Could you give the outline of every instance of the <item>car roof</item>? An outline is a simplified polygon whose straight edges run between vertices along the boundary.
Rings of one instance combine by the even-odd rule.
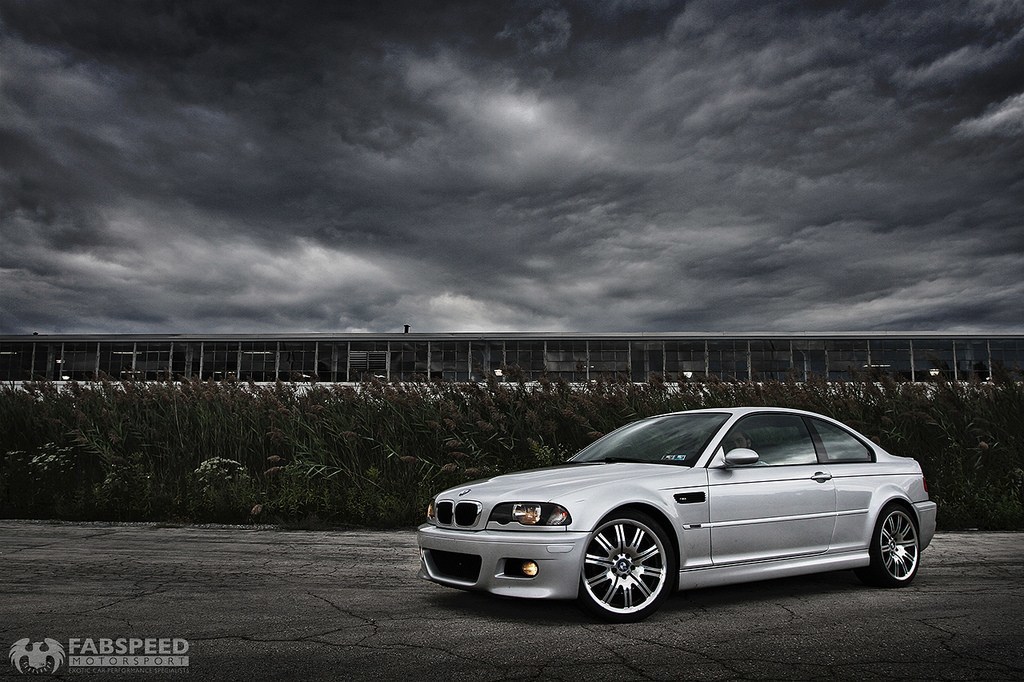
[[[728,413],[737,416],[741,416],[752,413],[775,412],[795,414],[832,419],[825,415],[800,409],[770,406],[735,406],[731,407],[705,408],[681,411],[669,414],[709,413]]]

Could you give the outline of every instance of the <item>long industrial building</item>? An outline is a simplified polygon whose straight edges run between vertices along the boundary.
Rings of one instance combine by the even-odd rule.
[[[217,335],[0,335],[0,381],[91,381],[100,379],[285,381],[358,382],[376,378],[388,381],[482,381],[486,379],[536,381],[543,376],[577,383],[611,377],[643,382],[656,376],[665,381],[702,380],[806,380],[816,377],[839,381],[882,375],[913,381],[1019,379],[1024,361],[1024,334],[949,334],[912,332],[836,333],[520,333],[329,333]]]

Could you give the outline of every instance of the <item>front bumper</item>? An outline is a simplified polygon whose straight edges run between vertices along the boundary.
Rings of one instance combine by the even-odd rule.
[[[576,597],[588,533],[582,532],[474,531],[447,529],[425,524],[418,529],[417,537],[421,558],[419,577],[443,585],[463,589],[484,591],[500,595],[530,598],[572,599]],[[536,576],[529,578],[517,573],[516,566],[524,560],[534,561],[539,569]]]

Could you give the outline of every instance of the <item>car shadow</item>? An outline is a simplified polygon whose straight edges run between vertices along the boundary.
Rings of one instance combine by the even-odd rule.
[[[458,616],[477,617],[490,620],[499,620],[505,622],[520,622],[558,624],[584,624],[593,622],[577,608],[574,601],[566,600],[529,599],[506,597],[479,592],[451,591],[435,595],[429,599],[437,609]]]
[[[818,596],[838,595],[868,589],[851,571],[835,571],[791,577],[771,579],[724,586],[685,590],[673,596],[661,608],[665,611],[683,611],[696,607],[712,609],[744,604],[754,604],[766,602],[777,602],[782,596],[797,599],[812,598]]]
[[[687,590],[673,594],[651,618],[657,619],[659,615],[680,616],[693,612],[695,608],[711,610],[745,604],[776,603],[781,598],[805,599],[823,595],[836,595],[868,589],[855,576],[852,571],[837,571],[795,577],[774,579],[726,586]],[[551,600],[504,597],[480,592],[448,590],[429,596],[428,600],[440,611],[453,615],[511,622],[545,623],[551,625],[590,625],[601,622],[584,613],[570,600]]]

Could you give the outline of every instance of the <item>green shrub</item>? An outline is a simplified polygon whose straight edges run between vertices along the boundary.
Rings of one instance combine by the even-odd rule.
[[[190,517],[220,522],[233,523],[247,520],[255,504],[256,491],[251,477],[243,464],[235,460],[217,456],[202,461],[191,474],[186,504]]]

